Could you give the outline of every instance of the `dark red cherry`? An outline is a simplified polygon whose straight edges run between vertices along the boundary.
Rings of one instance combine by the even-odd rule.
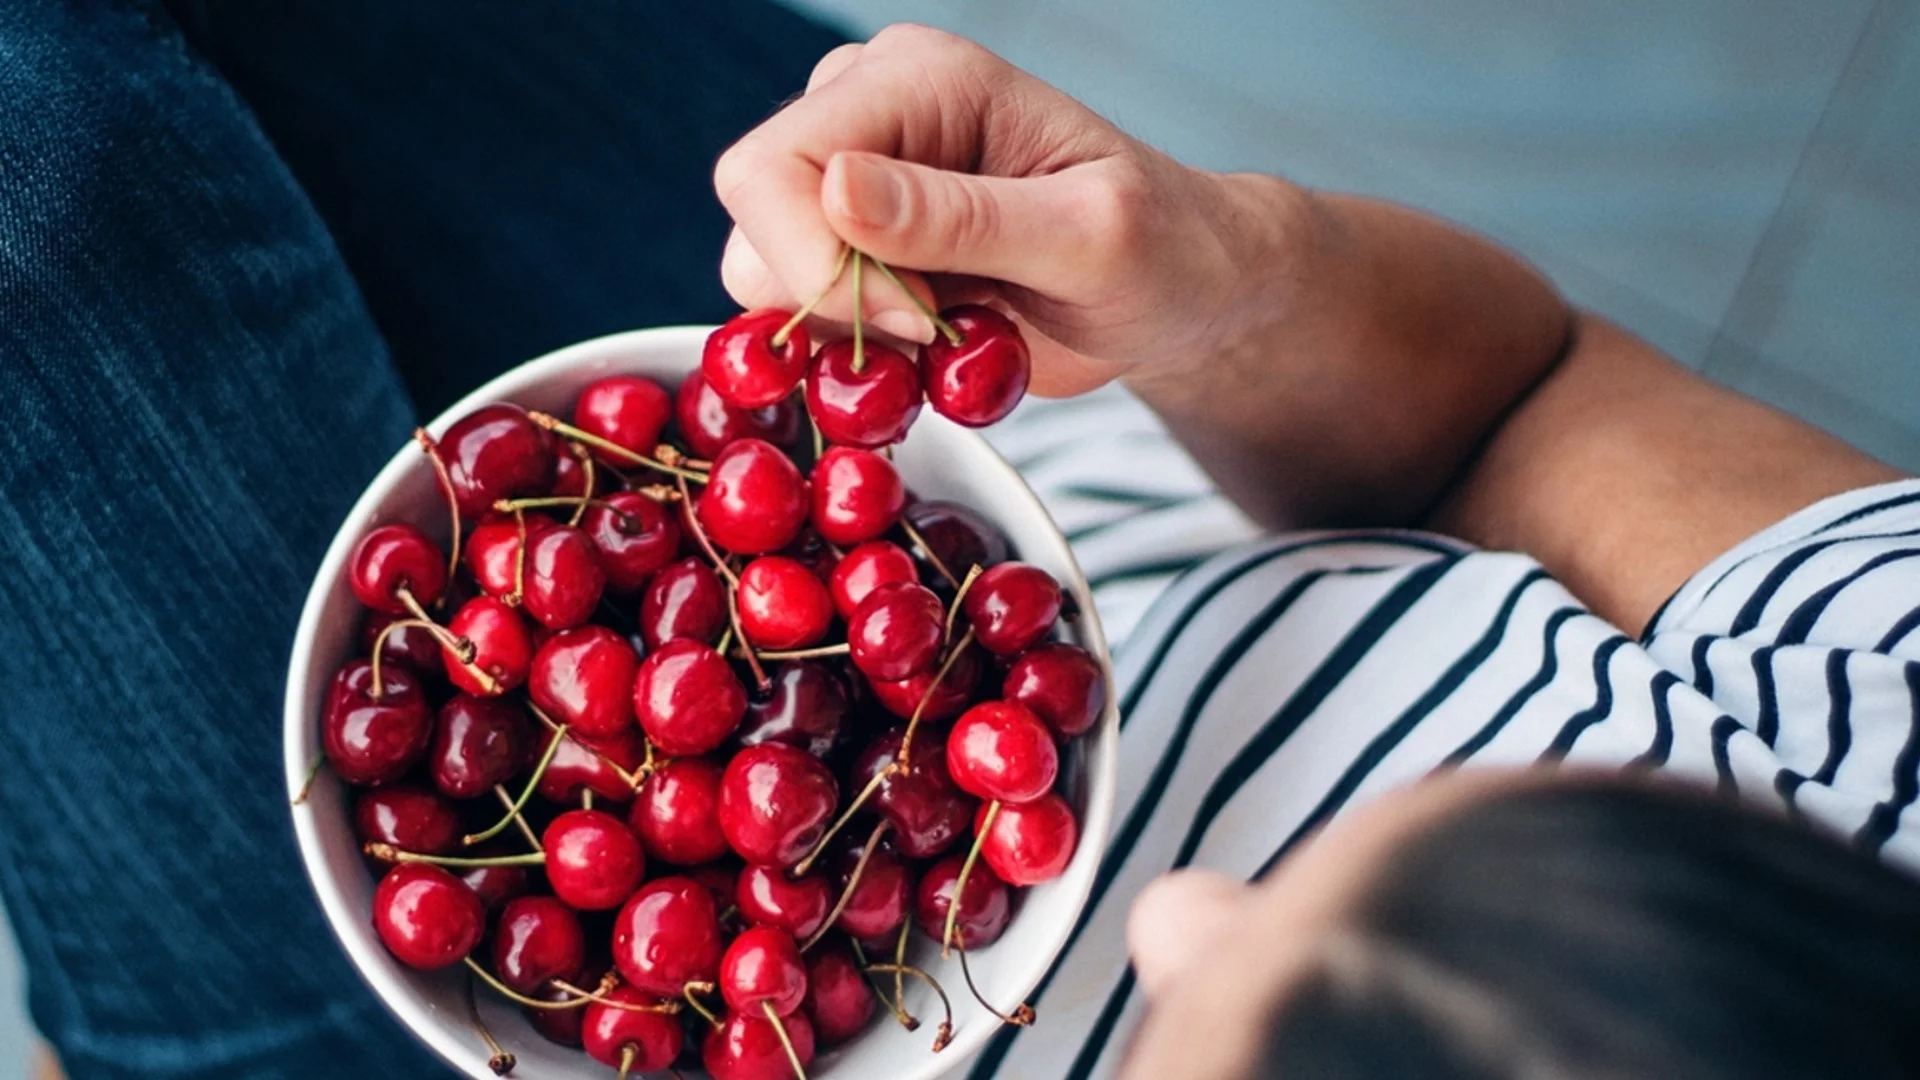
[[[773,1022],[763,1014],[733,1013],[708,1032],[703,1043],[702,1064],[715,1080],[790,1080],[794,1077],[793,1066]],[[812,1063],[816,1049],[812,1026],[803,1013],[796,1013],[779,1020],[803,1068]]]
[[[606,579],[596,547],[586,533],[579,529],[562,525],[542,532],[529,540],[525,572],[524,605],[529,615],[548,628],[562,630],[581,625],[592,615],[604,589]]]
[[[538,791],[544,799],[564,805],[579,804],[582,791],[592,791],[597,797],[624,804],[634,797],[634,791],[620,774],[614,771],[614,765],[632,775],[645,759],[645,741],[636,727],[610,739],[596,740],[579,739],[570,733],[561,742],[540,781]],[[543,752],[551,735],[543,735],[539,746]]]
[[[424,754],[431,738],[433,721],[417,677],[399,665],[383,665],[381,670],[382,694],[376,699],[373,695],[373,674],[370,662],[354,659],[341,668],[331,684],[321,719],[322,747],[333,770],[345,782],[368,787],[401,779]]]
[[[832,666],[816,660],[782,661],[770,674],[771,689],[749,697],[746,714],[735,736],[741,746],[752,746],[767,742],[781,742],[824,758],[839,744],[850,702],[846,682]]]
[[[485,914],[480,900],[465,884],[440,867],[421,863],[400,863],[387,872],[375,890],[372,911],[373,924],[383,944],[402,963],[420,970],[435,970],[457,964],[480,943],[485,927]]]
[[[456,846],[462,833],[460,818],[452,805],[432,792],[410,785],[395,785],[360,794],[355,806],[356,833],[363,842],[388,844],[403,851],[427,854],[446,854]]]
[[[853,548],[838,562],[829,580],[829,588],[837,611],[844,620],[850,618],[860,603],[878,586],[894,583],[918,583],[919,575],[912,557],[897,545],[884,541],[872,541]]]
[[[591,1003],[585,1007],[581,1025],[581,1045],[588,1055],[600,1063],[635,1076],[669,1069],[680,1056],[684,1042],[684,1030],[676,1017],[663,1012],[619,1008],[618,1005],[658,1006],[664,1003],[662,997],[647,994],[631,986],[619,985],[603,996],[615,1004]]]
[[[864,344],[864,368],[856,373],[853,366],[854,351],[851,339],[827,343],[817,352],[805,387],[809,411],[825,439],[834,444],[873,449],[902,441],[918,415],[923,398],[919,372],[913,362],[896,350],[870,340]]]
[[[928,399],[938,413],[964,426],[978,428],[994,424],[1008,416],[1026,393],[1031,367],[1029,353],[1020,329],[1009,319],[995,310],[977,305],[962,305],[941,313],[944,319],[963,336],[959,345],[941,336],[921,348],[920,365]]]
[[[490,912],[497,910],[510,900],[528,892],[530,885],[528,869],[518,866],[479,866],[466,868],[457,876],[480,898],[485,909]],[[519,853],[505,841],[495,841],[470,850],[470,854],[482,857],[494,857]]]
[[[555,476],[551,494],[558,497],[583,498],[598,495],[608,490],[610,475],[607,470],[596,468],[593,473],[592,490],[588,491],[588,480],[587,471],[581,459],[586,451],[571,444],[563,444],[556,454]]]
[[[718,806],[722,764],[705,758],[686,757],[673,759],[660,766],[643,784],[629,812],[629,821],[651,858],[674,865],[691,866],[711,862],[727,855],[730,849],[718,823]]]
[[[985,820],[988,807],[983,805],[976,814],[974,829],[981,838],[981,856],[1002,880],[1015,887],[1033,886],[1060,876],[1071,860],[1078,838],[1078,822],[1068,804],[1057,794],[1051,792],[1027,804],[1001,804],[990,826]]]
[[[719,813],[721,827],[734,851],[751,864],[789,868],[807,854],[823,835],[838,806],[838,784],[823,762],[806,752],[780,743],[766,743],[740,750],[728,764],[721,783]]]
[[[647,883],[626,902],[616,918],[613,941],[614,962],[622,977],[639,990],[662,997],[679,997],[688,982],[716,982],[725,945],[713,894],[703,885],[687,877],[666,877]]]
[[[673,400],[661,384],[642,376],[621,375],[603,378],[587,386],[578,397],[573,414],[573,426],[639,454],[651,457],[673,412]],[[601,461],[622,468],[632,468],[632,461],[597,450],[595,454]]]
[[[760,309],[736,315],[709,335],[702,353],[701,372],[709,386],[727,403],[741,409],[757,409],[776,404],[786,398],[806,375],[812,346],[804,325],[794,325],[783,345],[775,346],[773,339],[792,318],[792,312],[775,309]]]
[[[632,690],[634,710],[643,731],[661,752],[676,757],[702,754],[717,748],[731,735],[746,712],[746,691],[726,660],[709,645],[684,639],[667,642],[641,662]]]
[[[1063,740],[1085,734],[1098,723],[1107,703],[1107,682],[1099,665],[1086,650],[1066,643],[1044,643],[1021,654],[1009,668],[1003,684],[1003,698],[1030,708]]]
[[[987,568],[1011,558],[1011,545],[1003,533],[975,511],[961,504],[943,501],[911,502],[903,512],[903,518],[911,524],[942,564],[957,577],[962,577],[975,565]],[[929,565],[925,578],[947,587],[943,578]],[[913,553],[916,560],[924,557],[917,547]]]
[[[730,853],[720,860],[686,868],[679,874],[702,884],[712,894],[719,909],[723,910],[732,904],[740,868]]]
[[[1046,725],[1027,707],[1010,702],[987,702],[972,707],[955,722],[946,745],[947,768],[954,782],[963,790],[982,799],[1014,803],[1027,803],[1049,792],[1058,773],[1058,750]]]
[[[924,698],[926,703],[920,717],[927,721],[947,721],[959,716],[974,701],[974,694],[988,665],[985,652],[976,645],[968,645],[939,681],[937,689],[928,694],[939,672],[938,666],[927,668],[905,679],[896,681],[868,680],[874,698],[889,712],[903,719],[910,719]]]
[[[956,939],[968,950],[986,946],[999,938],[1010,919],[1011,905],[1010,889],[987,866],[977,862],[969,873],[956,922]],[[937,942],[941,940],[958,877],[965,860],[963,855],[955,854],[936,862],[926,870],[915,893],[915,922],[921,931]]]
[[[755,558],[740,571],[740,586],[737,596],[742,632],[755,647],[770,650],[800,649],[817,643],[824,637],[835,615],[832,600],[825,584],[802,563],[783,556],[771,555]]]
[[[600,810],[571,810],[556,817],[541,835],[546,857],[544,870],[555,895],[578,911],[608,910],[620,906],[635,890],[643,880],[645,865],[644,852],[638,839],[621,819]]]
[[[424,532],[405,523],[392,523],[373,529],[355,547],[349,562],[348,582],[356,598],[369,609],[390,614],[403,614],[410,610],[399,596],[403,588],[423,607],[437,602],[447,583],[447,556]]]
[[[441,659],[439,642],[428,628],[417,624],[404,626],[385,634],[382,663],[403,665],[424,679],[441,679],[445,677],[445,669]],[[360,638],[361,651],[370,658],[375,645],[390,624],[409,617],[371,611],[363,623]]]
[[[825,539],[840,546],[850,546],[873,540],[895,526],[905,505],[905,489],[892,463],[874,451],[844,447],[829,448],[814,466],[811,479],[812,495],[811,523]]]
[[[676,399],[676,415],[681,432],[692,452],[702,458],[711,459],[730,443],[745,438],[761,439],[779,446],[791,445],[800,435],[802,420],[799,410],[790,400],[753,410],[739,409],[728,404],[706,381],[702,373],[696,370],[681,384]]]
[[[725,589],[713,568],[701,558],[690,557],[668,565],[654,575],[643,595],[638,626],[648,650],[655,650],[668,641],[686,639],[710,644],[717,640],[728,624]]]
[[[823,582],[829,581],[840,560],[839,552],[812,528],[803,527],[796,539],[779,553],[799,562]]]
[[[575,911],[553,896],[523,896],[506,903],[497,920],[493,935],[493,973],[506,985],[520,994],[532,994],[553,979],[571,981],[579,977],[586,959],[586,938]]]
[[[461,514],[474,520],[486,514],[497,500],[547,495],[553,487],[556,451],[552,435],[532,422],[525,410],[514,404],[502,403],[482,407],[455,423],[439,441],[440,452],[448,470]]]
[[[799,1010],[806,993],[806,969],[794,938],[782,930],[764,926],[756,926],[743,931],[730,945],[723,957],[719,987],[728,1008],[740,1013],[764,1014],[763,1004],[780,1016],[787,1016]]]
[[[945,609],[935,593],[917,584],[889,583],[871,591],[848,620],[847,631],[851,660],[862,673],[875,680],[901,680],[933,666],[938,661],[944,634]]]
[[[611,738],[630,728],[634,722],[632,689],[640,661],[630,644],[613,630],[595,624],[562,631],[547,640],[534,656],[527,685],[532,700],[554,720],[571,726],[584,736],[593,739]]]
[[[859,940],[870,940],[896,933],[907,917],[914,891],[912,873],[904,861],[885,844],[870,855],[847,903],[835,923],[836,928]],[[849,845],[836,852],[833,862],[836,873],[836,883],[841,890],[846,888],[861,851],[855,837],[848,835]]]
[[[740,912],[750,923],[778,928],[798,939],[809,939],[823,926],[837,896],[825,876],[817,872],[797,878],[790,877],[784,870],[770,866],[749,865],[739,873],[733,900]]]
[[[668,513],[660,503],[634,492],[616,492],[587,508],[580,525],[593,542],[605,573],[607,592],[626,596],[640,590],[659,571],[673,560],[679,549],[683,533],[676,517]]]
[[[458,689],[480,696],[496,696],[516,688],[524,682],[530,669],[534,648],[532,638],[525,622],[515,610],[494,597],[482,596],[470,600],[457,611],[447,628],[454,634],[471,642],[476,650],[472,664],[494,680],[492,685],[486,685],[443,646],[443,659],[450,679]]]
[[[929,858],[947,851],[967,832],[976,803],[954,784],[948,772],[945,757],[946,732],[942,728],[924,726],[916,730],[907,770],[880,782],[872,802],[893,827],[893,842],[904,856],[917,859]],[[898,726],[876,736],[855,761],[848,783],[857,791],[896,759],[905,730]]]
[[[969,589],[963,600],[963,610],[980,644],[990,651],[1004,656],[1016,654],[1040,642],[1051,630],[1061,610],[1062,594],[1058,583],[1044,571],[1025,563],[1007,562],[993,566],[982,573]]]
[[[838,940],[822,941],[807,954],[807,991],[802,1010],[810,1021],[821,1046],[833,1046],[847,1041],[862,1030],[874,1014],[877,1002],[873,991],[859,967],[849,947]]]
[[[468,536],[463,558],[475,581],[487,595],[503,599],[517,594],[523,580],[531,577],[531,564],[522,562],[519,556],[522,522],[510,514],[491,514],[480,521]],[[557,527],[558,523],[548,516],[535,512],[523,512],[524,528],[529,541]]]
[[[440,708],[427,758],[427,768],[436,788],[453,799],[477,798],[517,774],[526,763],[533,741],[532,723],[522,705],[501,699],[458,694]]]
[[[735,554],[754,555],[777,551],[793,541],[809,517],[808,483],[784,452],[759,439],[743,439],[731,443],[714,458],[706,487],[698,497],[696,511],[699,522],[715,544]]]

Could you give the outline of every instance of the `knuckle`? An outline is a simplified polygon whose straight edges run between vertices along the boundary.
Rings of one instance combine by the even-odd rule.
[[[950,242],[953,250],[976,251],[990,248],[1001,232],[999,205],[988,195],[980,184],[962,181],[954,185],[950,217],[951,223]]]
[[[1152,183],[1144,171],[1132,163],[1115,163],[1090,184],[1080,204],[1084,234],[1103,262],[1136,257],[1146,246],[1156,198]]]
[[[757,163],[759,152],[753,144],[753,137],[749,135],[724,151],[715,163],[712,179],[714,191],[724,207],[733,208],[742,190],[760,169]]]

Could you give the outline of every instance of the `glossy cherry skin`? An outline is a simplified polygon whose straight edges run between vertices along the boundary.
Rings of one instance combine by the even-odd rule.
[[[485,909],[490,912],[497,910],[513,898],[526,894],[530,886],[528,870],[519,866],[482,866],[463,869],[458,876],[480,899]],[[493,842],[471,849],[468,853],[476,856],[491,857],[518,853],[518,850],[503,842]]]
[[[761,439],[779,446],[792,445],[800,434],[802,419],[796,405],[788,400],[759,409],[745,410],[730,405],[708,384],[702,372],[695,371],[682,383],[676,396],[676,416],[680,430],[690,450],[701,458],[711,459],[730,443],[745,438]]]
[[[728,662],[709,645],[684,639],[667,642],[641,662],[632,690],[634,710],[643,731],[661,752],[674,757],[704,754],[720,746],[733,732],[746,712],[747,694]]]
[[[419,863],[400,863],[387,872],[375,890],[372,912],[373,924],[383,944],[399,961],[419,970],[436,970],[457,964],[480,943],[485,927],[485,915],[480,899],[465,884],[440,867]]]
[[[485,686],[443,645],[443,660],[450,680],[460,689],[479,696],[494,696],[508,692],[524,683],[530,668],[534,649],[531,635],[525,622],[513,608],[493,597],[481,596],[470,600],[457,611],[447,627],[453,634],[471,641],[475,648],[474,666],[490,675],[496,682],[492,688]]]
[[[1023,652],[1008,669],[1002,688],[1003,699],[1027,706],[1048,725],[1059,739],[1070,739],[1086,733],[1097,724],[1106,707],[1108,690],[1103,671],[1088,651],[1067,643],[1046,643]]]
[[[714,1080],[792,1080],[793,1066],[773,1024],[764,1014],[733,1013],[708,1032],[703,1043],[702,1063]],[[803,1068],[812,1063],[816,1050],[812,1026],[803,1013],[796,1013],[780,1020]]]
[[[734,737],[742,747],[769,742],[785,743],[824,759],[841,741],[850,702],[846,682],[832,666],[817,660],[791,660],[782,662],[770,672],[771,685],[768,691],[750,696],[745,717]]]
[[[988,807],[983,805],[977,813],[974,827],[977,836],[985,829],[981,842],[981,856],[1002,880],[1015,887],[1032,886],[1058,877],[1071,861],[1078,839],[1078,822],[1069,805],[1057,794],[1049,792],[1028,804],[1002,804],[989,825],[984,821]]]
[[[556,452],[555,476],[551,494],[560,497],[583,498],[601,494],[607,490],[610,475],[606,470],[596,468],[593,473],[592,490],[588,489],[587,471],[581,459],[586,450],[571,444],[563,444]]]
[[[574,1048],[582,1047],[582,1030],[586,1008],[546,1009],[523,1007],[522,1012],[531,1027],[543,1037],[557,1044]],[[589,988],[595,988],[610,968],[610,962],[598,955],[589,959],[577,978],[571,981],[574,985]],[[527,995],[536,999],[558,1003],[573,1000],[576,995],[553,986],[549,986]]]
[[[903,719],[910,719],[924,698],[926,703],[920,714],[923,721],[949,721],[963,713],[974,699],[974,693],[987,667],[986,654],[976,645],[969,645],[953,663],[930,696],[928,692],[939,672],[937,665],[898,681],[868,680],[874,698],[889,712]]]
[[[644,642],[649,650],[655,650],[668,641],[683,639],[709,643],[716,641],[728,624],[725,588],[714,569],[700,557],[689,557],[669,564],[654,575],[643,595],[638,624]]]
[[[638,729],[632,728],[611,739],[585,741],[570,734],[562,740],[540,781],[538,791],[543,798],[562,805],[578,804],[582,791],[591,790],[598,798],[624,803],[634,798],[634,791],[611,765],[630,773],[639,768],[645,758],[645,743]],[[544,733],[538,747],[543,753],[552,736]]]
[[[777,551],[793,541],[808,518],[810,507],[807,482],[787,455],[769,443],[756,439],[741,439],[730,444],[714,458],[706,486],[697,499],[696,516],[714,544],[735,554],[754,555]]]
[[[438,642],[431,631],[420,625],[408,625],[385,635],[382,664],[400,664],[424,679],[442,679],[446,676]],[[374,647],[387,627],[397,621],[410,617],[371,611],[363,623],[360,638],[361,651],[370,658]]]
[[[440,708],[426,759],[428,770],[436,788],[452,799],[478,798],[517,774],[525,764],[534,739],[530,720],[522,705],[497,698],[483,698],[458,693]]]
[[[579,919],[573,909],[552,896],[522,896],[505,904],[496,922],[493,935],[493,973],[506,985],[520,994],[532,994],[552,979],[571,981],[578,977],[585,963],[586,941]]]
[[[348,582],[356,598],[369,609],[390,614],[403,614],[409,610],[399,597],[403,588],[423,607],[434,603],[446,588],[448,567],[446,553],[419,529],[403,523],[392,523],[372,529],[356,546],[349,560]]]
[[[918,583],[918,570],[911,556],[898,545],[885,541],[872,541],[854,547],[838,562],[829,579],[829,589],[837,611],[842,618],[850,618],[860,603],[878,586],[894,583]]]
[[[581,518],[581,528],[595,545],[605,575],[606,591],[616,595],[629,595],[641,590],[656,573],[675,559],[683,534],[677,518],[667,512],[660,503],[634,492],[617,492],[604,497],[600,504],[590,505]]]
[[[942,313],[944,319],[963,336],[960,344],[953,344],[943,335],[921,348],[920,365],[928,399],[938,413],[964,426],[978,428],[996,423],[1010,414],[1026,392],[1031,372],[1030,354],[1021,331],[1010,319],[988,307],[964,304]]]
[[[721,782],[719,812],[721,828],[734,851],[751,864],[789,868],[805,856],[822,837],[838,806],[838,784],[824,763],[807,752],[779,743],[766,743],[739,751],[728,764]]]
[[[506,402],[482,407],[455,423],[439,441],[440,454],[446,465],[461,514],[474,520],[486,514],[497,500],[547,495],[554,483],[555,449],[552,435],[534,424],[524,409]]]
[[[815,356],[806,389],[807,404],[814,421],[828,442],[872,450],[901,441],[918,415],[923,399],[919,371],[912,361],[894,349],[868,339],[864,346],[864,368],[857,373],[853,368],[854,351],[851,339],[825,344]]]
[[[634,725],[632,687],[641,661],[630,644],[613,630],[596,624],[560,631],[544,643],[535,654],[527,684],[529,695],[553,720],[569,725],[587,738],[602,739],[615,737]]]
[[[897,681],[933,667],[938,660],[943,640],[945,610],[938,597],[930,590],[916,584],[892,583],[875,588],[860,604],[846,626],[852,664],[871,679]]]
[[[990,651],[1003,656],[1014,655],[1041,642],[1051,630],[1061,610],[1062,594],[1058,583],[1044,571],[1025,563],[1005,562],[985,570],[969,589],[963,600],[962,608],[980,644]]]
[[[551,518],[538,512],[524,512],[519,520],[510,514],[492,514],[482,519],[470,532],[463,554],[463,560],[484,593],[502,599],[517,594],[524,578],[531,575],[531,566],[523,564],[519,556],[522,524],[529,541],[559,525]]]
[[[895,527],[905,505],[905,489],[893,464],[880,454],[867,450],[836,446],[828,449],[815,465],[811,477],[812,501],[811,521],[821,536],[835,544],[846,547],[873,540]]]
[[[651,457],[673,412],[673,400],[664,387],[654,380],[641,376],[622,375],[603,378],[584,388],[575,402],[573,426],[641,455]],[[635,465],[628,459],[595,448],[594,453],[602,461],[624,469]]]
[[[987,865],[977,861],[968,876],[956,924],[956,939],[968,950],[986,946],[1000,938],[1011,916],[1011,891]],[[941,939],[956,885],[965,855],[955,854],[936,862],[926,870],[916,891],[914,909],[915,922],[921,931],[938,943]]]
[[[966,833],[977,803],[954,784],[946,766],[944,729],[924,726],[916,730],[907,770],[881,781],[872,802],[893,826],[892,839],[899,852],[910,858],[920,859],[934,857],[952,848]],[[897,727],[877,735],[855,761],[848,784],[858,791],[897,757],[905,729]]]
[[[643,784],[629,812],[629,821],[650,858],[677,866],[694,866],[719,859],[730,853],[727,841],[719,826],[718,809],[722,764],[704,757],[674,758],[658,768]]]
[[[750,923],[777,928],[801,940],[811,938],[824,924],[838,895],[827,878],[818,872],[798,878],[791,877],[783,870],[767,866],[749,865],[737,877],[734,901],[740,912]]]
[[[580,912],[617,908],[637,890],[644,876],[645,858],[641,844],[630,828],[618,818],[601,810],[572,810],[555,817],[542,834],[542,846],[546,852],[545,872],[555,895]]]
[[[947,766],[954,782],[963,790],[982,799],[1014,803],[1027,803],[1049,792],[1058,773],[1058,750],[1048,728],[1031,710],[1010,702],[987,702],[971,707],[953,726],[946,745]]]
[[[663,997],[679,997],[688,981],[716,982],[725,946],[714,896],[705,886],[687,877],[666,877],[647,883],[627,901],[616,917],[613,941],[614,962],[623,979],[641,991]]]
[[[1011,558],[1011,545],[1003,533],[975,511],[961,504],[943,501],[912,502],[903,512],[903,516],[923,538],[934,555],[957,577],[962,578],[975,564],[987,569]],[[951,588],[929,564],[925,577],[928,581],[936,581],[944,588]],[[917,549],[913,553],[916,559],[923,557]]]
[[[528,614],[549,629],[562,630],[581,625],[593,614],[603,592],[606,579],[596,547],[586,533],[570,526],[558,525],[530,538],[527,550],[523,603]]]
[[[871,854],[844,909],[836,920],[835,927],[858,940],[871,940],[895,933],[907,918],[913,894],[913,877],[909,867],[884,843]],[[862,845],[848,835],[849,845],[838,852],[833,860],[838,887],[845,889],[858,860]]]
[[[456,846],[462,834],[460,817],[452,805],[432,792],[410,785],[395,785],[366,792],[359,796],[355,805],[356,832],[363,842],[387,844],[404,851],[427,854],[447,854]]]
[[[840,940],[822,941],[807,954],[807,992],[802,1009],[814,1027],[817,1039],[822,1046],[833,1046],[846,1041],[861,1031],[873,1016],[877,1003],[873,990],[862,973],[849,947]]]
[[[639,1011],[596,1002],[585,1006],[581,1026],[581,1046],[593,1060],[617,1069],[625,1067],[631,1077],[672,1067],[684,1048],[684,1030],[675,1016],[660,1012]],[[625,985],[618,985],[604,995],[607,1000],[625,1005],[654,1006],[662,1004],[662,999]]]
[[[825,636],[834,616],[832,599],[825,584],[802,563],[776,554],[753,559],[739,572],[740,586],[737,596],[742,632],[757,648],[771,650],[800,649],[817,643]]]
[[[772,340],[792,318],[792,313],[777,309],[758,309],[737,315],[710,334],[704,346],[700,370],[707,383],[726,402],[739,409],[758,409],[775,404],[788,397],[806,374],[811,354],[811,344],[803,323],[794,326],[782,346],[776,346]]]
[[[350,785],[371,786],[392,782],[404,776],[425,753],[432,735],[433,720],[417,678],[403,666],[383,665],[381,673],[383,695],[374,699],[371,663],[354,659],[341,668],[331,684],[321,718],[322,747],[334,772]]]
[[[787,1016],[799,1010],[806,994],[806,969],[794,937],[781,930],[765,926],[756,926],[743,931],[730,945],[722,960],[719,988],[728,1007],[736,1012],[764,1015],[762,1004],[770,1006],[776,1015]]]

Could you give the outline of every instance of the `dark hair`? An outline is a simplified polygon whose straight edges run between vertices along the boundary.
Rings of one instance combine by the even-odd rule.
[[[1542,785],[1467,805],[1392,854],[1316,967],[1279,1005],[1256,1078],[1435,1078],[1439,1080],[1699,1078],[1920,1077],[1920,885],[1802,824],[1687,790],[1618,781]]]

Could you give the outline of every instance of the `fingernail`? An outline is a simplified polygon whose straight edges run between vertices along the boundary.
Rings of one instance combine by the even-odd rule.
[[[923,344],[931,343],[934,335],[934,327],[928,318],[916,311],[895,309],[882,312],[874,316],[871,321],[876,328],[895,337]]]
[[[901,182],[893,170],[858,156],[846,155],[841,158],[839,203],[843,212],[857,223],[874,230],[892,230],[897,226],[903,203]]]

